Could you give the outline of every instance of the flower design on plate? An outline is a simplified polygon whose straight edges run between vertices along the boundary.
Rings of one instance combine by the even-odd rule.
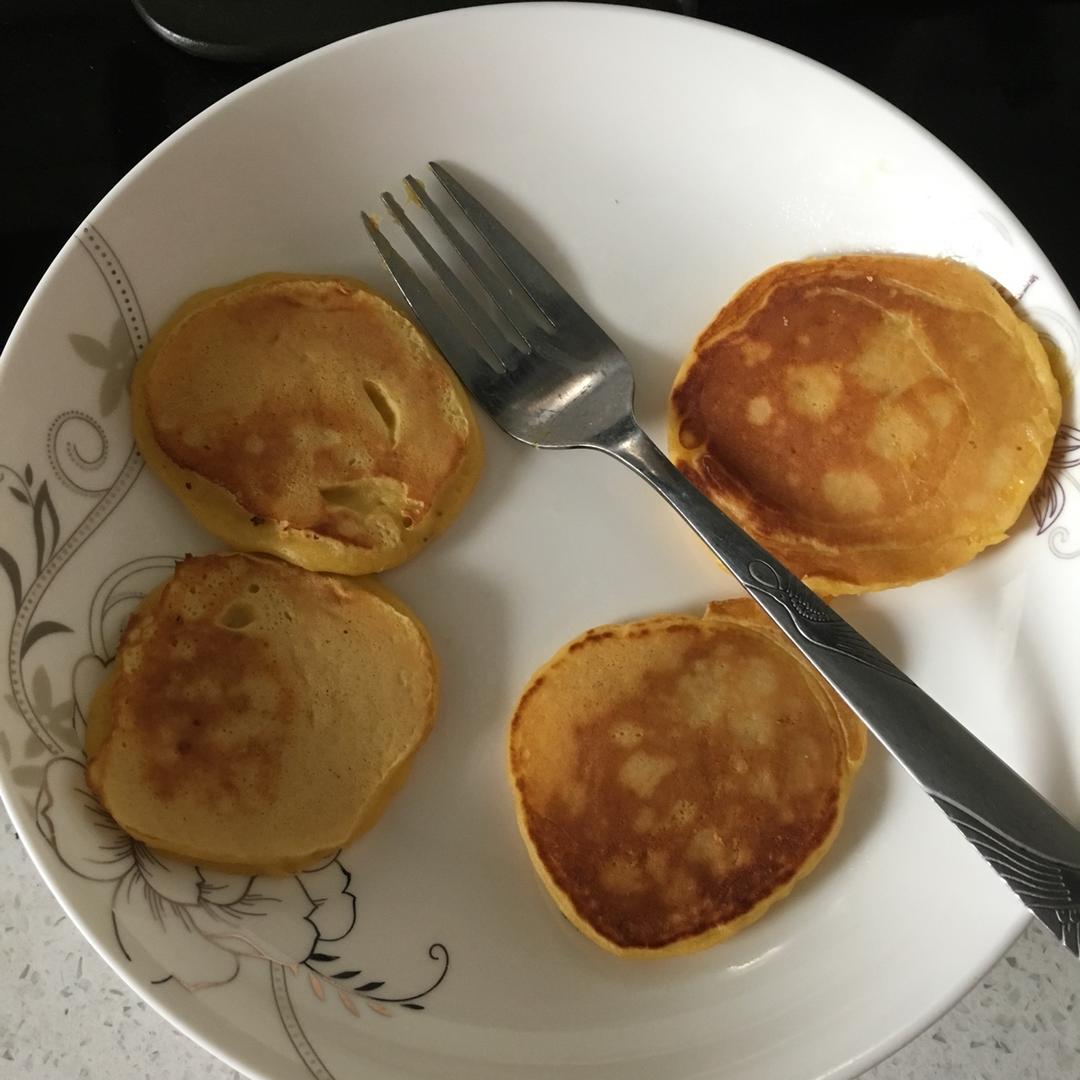
[[[191,991],[223,984],[236,977],[242,957],[254,957],[296,969],[318,951],[315,944],[343,939],[355,922],[355,896],[349,891],[350,875],[335,857],[310,870],[283,878],[253,877],[218,872],[164,858],[122,832],[87,787],[83,762],[62,756],[51,761],[45,771],[36,806],[36,824],[68,870],[90,880],[113,882],[112,915],[117,938],[126,958],[153,982],[172,977]],[[152,942],[150,950],[133,942]]]
[[[42,613],[52,599],[51,587],[131,491],[143,468],[128,429],[111,439],[103,421],[120,415],[131,363],[147,344],[148,332],[135,291],[117,255],[93,225],[86,224],[77,237],[110,290],[118,318],[104,340],[85,333],[67,336],[74,355],[98,375],[97,416],[73,407],[57,413],[43,434],[50,478],[37,462],[0,466],[0,602],[13,601],[7,648],[8,691],[0,697],[6,708],[0,719],[0,767],[31,811],[37,828],[66,871],[102,885],[98,902],[108,906],[118,950],[138,984],[175,982],[194,992],[235,980],[244,960],[264,963],[271,973],[269,988],[283,1028],[306,1072],[318,1080],[335,1080],[308,1036],[292,994],[305,986],[317,1002],[335,1002],[358,1018],[361,1006],[383,1017],[426,1009],[420,1001],[442,984],[451,964],[448,949],[436,941],[425,952],[432,965],[421,987],[408,993],[363,969],[347,940],[356,923],[357,900],[351,889],[352,877],[338,855],[288,877],[243,876],[197,867],[160,855],[121,831],[87,786],[83,748],[90,702],[113,657],[122,628],[135,605],[174,567],[175,554],[144,554],[114,567],[98,586],[89,603],[89,651],[73,662],[70,649],[80,613],[61,606],[63,622]],[[120,450],[124,458],[117,472],[108,467]]]
[[[75,354],[86,364],[103,372],[99,394],[98,407],[101,417],[110,416],[121,403],[126,392],[134,355],[133,345],[123,318],[117,318],[107,344],[85,334],[72,333],[67,336]]]
[[[1039,535],[1046,534],[1058,520],[1065,509],[1066,499],[1065,480],[1076,486],[1076,481],[1065,473],[1080,464],[1080,428],[1067,424],[1062,424],[1058,432],[1048,460],[1046,469],[1031,498],[1031,504]]]
[[[88,787],[81,750],[73,754],[52,757],[44,768],[35,803],[35,823],[66,868],[86,880],[113,883],[111,911],[114,933],[122,954],[138,977],[157,983],[173,979],[191,991],[222,985],[235,978],[245,957],[266,961],[273,967],[303,974],[314,996],[321,1001],[332,995],[354,1016],[358,999],[382,1015],[390,1015],[386,1006],[423,1011],[420,1001],[441,983],[449,967],[449,954],[442,944],[431,945],[427,956],[438,965],[433,981],[416,992],[401,994],[387,992],[385,978],[372,978],[334,946],[349,935],[356,923],[356,896],[350,891],[351,875],[336,855],[301,873],[280,877],[240,875],[188,864],[157,853],[122,831]],[[108,665],[91,653],[75,663],[69,712],[70,733],[81,748],[93,695]],[[274,991],[285,994],[280,973]],[[129,570],[119,582],[132,580]]]

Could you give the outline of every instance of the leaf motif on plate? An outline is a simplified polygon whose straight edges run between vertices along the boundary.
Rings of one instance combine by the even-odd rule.
[[[39,575],[46,563],[55,553],[59,538],[60,524],[48,487],[47,482],[43,481],[39,488],[33,504],[34,531],[38,560],[37,571]]]
[[[72,629],[64,624],[49,620],[45,620],[32,626],[25,634],[20,650],[20,656],[24,657],[31,647],[39,640],[51,634],[60,633],[71,633]]]
[[[343,1007],[355,1017],[359,1017],[360,1015],[358,1007],[348,993],[344,991],[338,991],[338,998]]]
[[[355,1017],[362,996],[340,984],[361,978],[363,969],[355,962],[321,950],[318,944],[345,940],[356,923],[356,898],[350,890],[351,875],[334,855],[304,873],[279,877],[250,878],[206,870],[156,854],[121,831],[89,788],[82,746],[89,703],[105,672],[110,640],[106,614],[115,622],[144,591],[127,588],[127,578],[146,569],[167,569],[173,560],[146,556],[114,571],[99,588],[90,605],[90,649],[75,662],[68,680],[42,663],[23,667],[30,650],[49,658],[41,643],[72,632],[81,616],[42,602],[57,575],[129,492],[143,464],[133,445],[118,477],[97,487],[76,482],[63,468],[69,458],[84,472],[99,467],[106,459],[107,438],[99,422],[122,406],[136,350],[147,338],[140,309],[116,256],[90,224],[79,231],[83,247],[103,270],[110,267],[109,285],[121,314],[106,343],[84,334],[69,335],[75,357],[100,374],[97,417],[71,410],[58,414],[48,432],[50,478],[28,463],[19,469],[5,466],[3,482],[19,510],[8,503],[8,516],[22,525],[22,544],[0,549],[0,568],[10,587],[19,619],[14,625],[12,691],[5,699],[30,730],[24,741],[0,730],[0,757],[14,784],[33,802],[36,827],[58,872],[111,887],[101,895],[116,939],[115,954],[137,983],[174,983],[191,991],[225,984],[255,960],[282,974],[312,963],[331,963],[339,969],[332,981],[313,969],[308,972],[313,992],[322,1000],[330,990]],[[96,501],[63,535],[52,488],[57,482]],[[386,1003],[417,1009],[414,1000],[442,983],[450,960],[443,946],[432,946],[428,955],[439,961],[435,976],[418,995],[365,1001],[376,1013],[391,1015]],[[96,438],[90,451],[65,424],[77,424]],[[298,1023],[290,1035],[298,1049],[307,1042]],[[363,983],[364,995],[384,988],[384,979]]]
[[[1080,428],[1067,424],[1062,424],[1058,431],[1044,472],[1030,498],[1029,503],[1036,523],[1037,535],[1045,534],[1059,519],[1066,506],[1066,490],[1058,473],[1080,465]]]
[[[21,788],[38,789],[45,769],[44,764],[36,764],[32,765],[26,764],[11,769],[9,774],[14,783]]]
[[[103,370],[109,370],[113,365],[113,358],[108,348],[98,340],[85,334],[72,333],[68,335],[68,339],[78,357],[89,366]]]
[[[21,573],[18,563],[10,553],[4,549],[0,547],[0,567],[7,576],[12,589],[16,609],[20,606],[22,599],[22,582]]]
[[[98,401],[99,410],[102,417],[109,417],[120,404],[128,383],[129,374],[134,355],[129,337],[123,319],[118,319],[114,324],[107,346],[89,335],[73,333],[69,335],[69,341],[78,357],[86,364],[103,372]]]
[[[1031,509],[1036,523],[1038,536],[1045,533],[1056,521],[1063,511],[1065,502],[1065,494],[1063,486],[1048,468],[1040,480],[1030,500]]]
[[[46,753],[47,749],[38,737],[32,733],[29,733],[24,743],[23,756],[29,760],[33,760],[41,756]]]
[[[1072,425],[1062,424],[1058,432],[1048,460],[1049,467],[1058,469],[1073,468],[1080,464],[1080,428]]]

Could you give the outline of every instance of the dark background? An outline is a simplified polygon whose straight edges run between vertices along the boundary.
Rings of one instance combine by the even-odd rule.
[[[0,0],[0,140],[6,165],[0,209],[3,258],[0,279],[0,341],[5,340],[18,313],[54,254],[99,199],[150,149],[200,110],[289,55],[378,21],[457,4],[328,0],[138,0],[146,11],[209,52],[250,57],[243,63],[190,55],[159,37],[128,0]],[[691,10],[702,18],[746,30],[804,53],[857,80],[904,110],[946,143],[985,179],[1034,235],[1075,296],[1080,295],[1080,209],[1076,197],[1080,171],[1075,144],[1080,122],[1080,0],[1016,3],[864,1],[858,4],[811,0],[764,0],[736,3],[691,1],[638,5]]]

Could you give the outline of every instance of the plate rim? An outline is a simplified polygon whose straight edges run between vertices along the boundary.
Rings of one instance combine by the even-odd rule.
[[[78,246],[78,232],[86,223],[98,220],[123,193],[125,188],[190,132],[244,96],[261,92],[263,84],[308,65],[318,66],[328,56],[386,36],[409,35],[414,24],[475,19],[481,23],[493,17],[530,19],[540,15],[621,21],[637,19],[692,24],[697,35],[712,34],[783,55],[788,64],[807,66],[888,111],[895,120],[924,137],[992,203],[1012,231],[1024,240],[1041,261],[1042,277],[1060,290],[1075,321],[1080,325],[1080,311],[1053,264],[1016,215],[972,167],[932,132],[893,103],[848,76],[811,57],[780,44],[738,29],[673,12],[595,3],[571,3],[566,0],[541,0],[527,3],[505,3],[440,11],[374,27],[325,45],[266,71],[203,109],[157,144],[124,173],[80,220],[50,262],[22,308],[0,353],[0,371],[4,368],[23,331],[60,268]],[[273,1080],[272,1075],[234,1056],[227,1046],[212,1045],[156,985],[143,985],[134,973],[121,967],[112,947],[88,925],[60,885],[58,872],[48,864],[44,845],[26,838],[37,831],[31,810],[24,808],[9,778],[7,766],[0,766],[0,798],[19,835],[19,842],[54,898],[91,947],[133,992],[194,1043],[230,1067],[256,1080]],[[964,982],[935,997],[935,1003],[923,1014],[859,1054],[822,1074],[822,1078],[852,1078],[886,1059],[936,1023],[967,995],[1023,934],[1032,916],[1020,908],[989,949],[989,961]],[[372,1075],[382,1075],[382,1066],[367,1064]]]

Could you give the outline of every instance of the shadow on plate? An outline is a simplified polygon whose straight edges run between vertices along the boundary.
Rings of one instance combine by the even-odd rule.
[[[1016,643],[1016,662],[1026,676],[1025,681],[1037,707],[1030,716],[1016,718],[1017,722],[1033,728],[1031,743],[1038,748],[1040,789],[1059,811],[1075,824],[1080,824],[1080,780],[1073,758],[1073,752],[1064,734],[1069,724],[1069,717],[1059,712],[1051,694],[1045,689],[1053,680],[1043,656],[1027,635],[1020,634]]]

